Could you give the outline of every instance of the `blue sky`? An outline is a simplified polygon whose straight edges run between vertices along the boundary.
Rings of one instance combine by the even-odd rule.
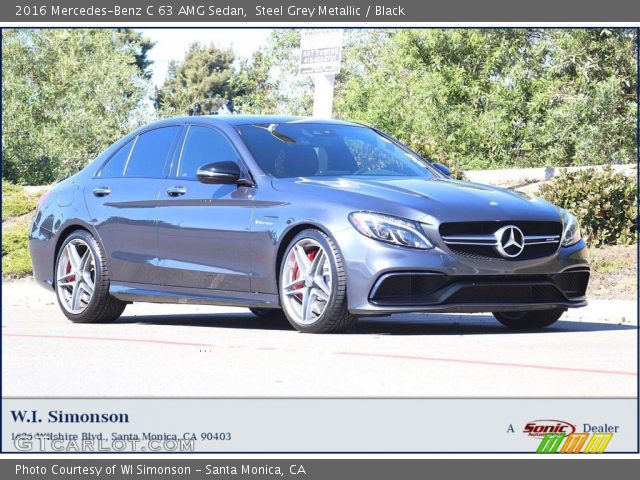
[[[223,48],[231,47],[238,57],[250,57],[253,52],[265,44],[271,32],[271,29],[141,29],[144,34],[156,42],[155,47],[149,51],[149,58],[154,61],[153,68],[153,81],[155,85],[159,86],[163,83],[167,73],[168,65],[171,60],[181,60],[191,43],[198,41],[205,44],[213,43],[217,46]]]

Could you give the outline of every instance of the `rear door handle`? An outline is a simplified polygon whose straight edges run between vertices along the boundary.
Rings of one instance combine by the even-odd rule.
[[[92,193],[97,197],[103,197],[109,195],[111,192],[110,188],[104,187],[93,188]]]
[[[174,197],[184,195],[187,191],[185,187],[178,186],[174,186],[167,189],[167,194],[170,196]]]

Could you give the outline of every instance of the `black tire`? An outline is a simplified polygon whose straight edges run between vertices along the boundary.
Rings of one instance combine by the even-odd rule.
[[[563,314],[567,310],[560,308],[555,309],[534,311],[510,312],[494,312],[493,314],[496,319],[505,326],[512,329],[527,330],[541,329],[549,326],[556,322]]]
[[[282,319],[283,320],[286,318],[284,313],[281,309],[275,308],[255,308],[251,307],[249,309],[252,313],[258,317],[268,320],[278,320]]]
[[[79,239],[85,242],[93,254],[95,267],[93,295],[83,311],[77,314],[70,312],[63,306],[57,286],[57,278],[54,278],[54,284],[59,305],[62,311],[69,320],[76,323],[107,323],[115,321],[120,317],[126,306],[126,302],[121,301],[109,295],[109,273],[102,247],[90,233],[84,230],[76,230],[65,239],[58,252],[54,274],[57,277],[58,264],[61,256],[68,243],[75,239]]]
[[[307,333],[334,333],[346,331],[354,325],[359,319],[348,311],[347,304],[346,276],[341,255],[333,240],[322,232],[314,229],[308,229],[301,232],[292,239],[283,257],[279,273],[279,286],[281,299],[283,295],[282,276],[283,266],[293,246],[302,239],[312,239],[320,244],[327,254],[331,270],[331,292],[324,312],[312,324],[301,324],[292,319],[285,308],[282,309],[290,324],[299,331]]]

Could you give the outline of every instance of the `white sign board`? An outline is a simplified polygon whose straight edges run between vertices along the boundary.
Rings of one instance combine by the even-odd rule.
[[[299,65],[299,74],[334,74],[339,73],[341,60],[343,31],[342,29],[310,29],[301,31],[301,51]]]

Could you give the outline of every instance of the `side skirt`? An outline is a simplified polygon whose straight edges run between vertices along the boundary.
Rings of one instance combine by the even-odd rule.
[[[186,287],[172,287],[156,285],[111,282],[109,293],[120,300],[130,302],[164,303],[179,304],[208,305],[244,307],[279,308],[279,299],[277,295],[259,293],[185,288]]]

